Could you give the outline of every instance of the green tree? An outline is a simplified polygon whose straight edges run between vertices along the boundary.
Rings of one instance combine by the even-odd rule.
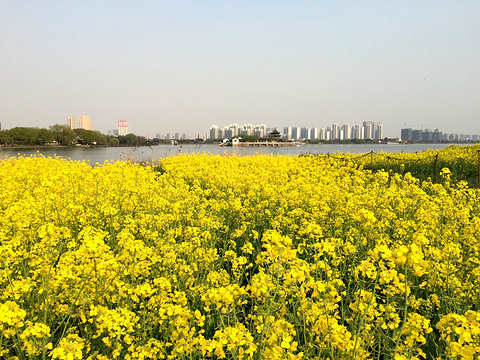
[[[13,143],[19,145],[35,145],[38,129],[38,128],[16,127],[9,130],[10,134],[13,140]]]
[[[82,143],[92,145],[102,145],[107,143],[107,140],[105,136],[98,131],[93,131],[83,129],[79,131],[78,135],[82,142]]]
[[[51,126],[50,127],[51,132],[52,130],[54,136],[54,140],[58,142],[57,143],[61,145],[68,146],[75,144],[77,139],[77,135],[68,125],[64,125],[56,124]]]
[[[111,135],[106,135],[106,140],[108,145],[113,146],[118,146],[119,144],[120,143],[118,138]]]
[[[137,136],[136,145],[139,146],[144,146],[148,144],[148,140],[145,137],[141,136]]]
[[[126,135],[125,134],[124,140],[125,138],[125,143],[128,145],[135,145],[137,142],[137,136],[135,134],[131,133]]]
[[[53,131],[47,129],[41,128],[43,129],[38,129],[36,135],[36,144],[39,145],[44,145],[50,143],[52,143],[55,139],[55,137]]]
[[[9,131],[10,130],[1,130],[0,133],[0,144],[9,145],[13,144],[13,139]]]
[[[105,145],[107,144],[107,140],[105,135],[98,131],[94,131],[96,139],[96,141],[95,139],[97,145]]]

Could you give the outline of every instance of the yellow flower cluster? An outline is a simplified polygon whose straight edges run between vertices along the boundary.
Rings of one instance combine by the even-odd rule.
[[[251,156],[178,155],[148,166],[119,162],[96,165],[38,156],[11,158],[0,161],[0,358],[12,359],[196,359],[408,359],[433,358],[477,359],[480,353],[480,191],[450,177],[448,169],[437,168],[445,183],[421,182],[409,173],[370,171],[366,165],[325,156]],[[447,149],[444,158],[463,149]]]
[[[26,314],[25,310],[22,310],[15,302],[9,301],[0,304],[0,324],[4,333],[7,337],[11,333],[6,329],[11,328],[19,328],[24,325],[23,320],[25,318]]]
[[[452,314],[444,315],[440,320],[437,326],[441,334],[440,339],[446,343],[448,354],[450,358],[466,360],[472,360],[478,358],[480,355],[480,312],[469,310],[464,315],[458,314]]]
[[[396,154],[380,152],[369,154],[347,156],[347,159],[370,170],[380,170],[393,171],[403,174],[410,173],[421,181],[429,180],[440,182],[448,186],[452,180],[459,182],[461,181],[467,183],[471,186],[478,186],[478,176],[480,144],[465,146],[457,146],[453,145],[440,150],[429,150],[419,153],[406,153]],[[343,157],[346,155],[337,155]]]

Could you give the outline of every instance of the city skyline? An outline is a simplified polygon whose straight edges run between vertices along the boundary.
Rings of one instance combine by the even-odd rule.
[[[304,140],[312,139],[329,140],[368,139],[380,140],[385,138],[394,139],[399,139],[405,141],[416,141],[421,140],[428,141],[432,141],[431,137],[433,136],[433,141],[456,141],[469,140],[478,141],[480,138],[480,132],[462,132],[461,129],[457,132],[443,132],[436,128],[433,131],[423,125],[421,129],[409,128],[401,128],[400,135],[391,137],[385,135],[383,126],[380,122],[364,121],[363,125],[357,124],[352,125],[348,124],[340,124],[333,123],[332,126],[321,127],[317,126],[310,127],[298,126],[293,126],[283,127],[283,135],[288,134],[285,128],[298,129],[298,133],[303,133],[308,132],[308,135],[303,135],[298,138]],[[118,120],[117,127],[111,127],[102,133],[115,136],[124,136],[131,133],[151,139],[155,138],[162,139],[197,139],[195,138],[207,139],[216,138],[211,136],[213,127],[224,131],[230,127],[235,126],[240,127],[250,126],[254,128],[261,126],[264,128],[262,132],[243,133],[239,132],[234,135],[255,135],[263,138],[267,132],[273,130],[282,128],[275,126],[271,127],[264,124],[245,124],[241,126],[235,123],[220,128],[216,125],[212,125],[208,131],[201,132],[194,134],[183,131],[175,131],[157,132],[150,130],[148,136],[132,132],[130,126],[130,121],[124,120]],[[78,121],[78,127],[76,118],[68,115],[66,124],[72,129],[98,130],[92,127],[92,121],[89,115],[85,114],[81,114]],[[381,125],[381,132],[374,137],[375,129],[370,137],[364,137],[365,132],[362,128],[367,123]],[[339,134],[339,130],[343,130],[344,134],[351,134],[344,136],[340,135],[330,138],[331,134],[336,131]],[[295,139],[295,136],[285,138],[289,140]],[[331,131],[334,126],[338,127],[335,131]],[[31,126],[35,128],[40,128],[37,126]],[[439,132],[441,138],[437,137]],[[25,127],[20,124],[18,127]],[[230,138],[234,133],[230,133]],[[422,135],[427,137],[422,139]],[[1,125],[0,121],[0,130],[2,130]],[[46,127],[48,127],[55,124],[51,124]],[[344,130],[346,126],[348,130]]]
[[[335,141],[340,140],[361,139],[384,140],[384,131],[383,126],[380,122],[364,121],[363,124],[341,124],[333,123],[329,126],[323,127],[312,127],[290,126],[283,127],[283,132],[281,132],[283,139],[288,141],[293,140],[308,140],[312,139],[329,140]],[[231,138],[244,135],[249,136],[268,137],[269,132],[275,129],[279,131],[277,127],[269,127],[265,124],[248,124],[240,125],[235,123],[220,128],[216,125],[212,125],[210,129],[208,138],[213,139]]]
[[[445,133],[437,128],[433,130],[424,127],[420,129],[402,128],[400,137],[384,137],[384,125],[378,122],[366,121],[361,124],[340,124],[334,123],[326,127],[311,127],[289,126],[283,128],[283,132],[279,132],[277,127],[269,127],[265,124],[248,124],[240,125],[235,123],[220,128],[216,125],[212,125],[207,133],[203,134],[199,133],[193,136],[184,132],[182,133],[177,132],[157,133],[153,136],[145,136],[133,133],[130,128],[130,122],[126,120],[118,120],[118,127],[107,131],[106,135],[117,137],[124,137],[129,134],[153,140],[200,140],[215,140],[222,141],[236,137],[255,136],[261,141],[270,135],[276,133],[285,141],[300,141],[317,140],[337,142],[347,140],[356,140],[405,142],[427,142],[431,143],[442,142],[480,142],[480,133]],[[75,117],[67,116],[67,126],[71,129],[81,130],[82,129],[91,131],[92,122],[89,115],[83,114],[79,117],[78,127]],[[50,130],[45,128],[35,127],[23,127],[27,129]],[[8,132],[9,128],[3,130]],[[96,132],[102,134],[97,130],[93,130]]]
[[[446,132],[480,133],[480,108],[477,103],[480,92],[480,3],[476,1],[394,2],[305,1],[286,3],[230,2],[226,3],[185,1],[180,3],[161,2],[119,3],[114,6],[88,1],[79,3],[33,2],[20,1],[0,3],[0,121],[4,129],[20,126],[47,127],[51,124],[62,123],[69,114],[87,112],[94,121],[94,129],[105,132],[116,127],[117,119],[128,119],[135,127],[135,133],[147,136],[160,132],[204,134],[212,123],[270,123],[282,128],[291,124],[314,127],[321,123],[356,124],[366,121],[381,122],[385,127],[385,137],[399,137],[402,128],[442,128]]]
[[[311,127],[289,126],[283,128],[282,137],[286,140],[308,140],[313,139],[339,141],[344,140],[353,140],[357,139],[370,140],[396,140],[416,142],[421,141],[430,142],[451,141],[449,142],[468,141],[480,141],[480,133],[445,133],[436,127],[433,131],[427,128],[418,129],[406,128],[401,128],[401,135],[397,137],[390,137],[384,136],[384,131],[383,124],[376,122],[366,121],[361,124],[338,124],[334,123],[326,127]],[[241,125],[237,124],[230,124],[230,125],[219,127],[213,124],[210,128],[207,138],[214,139],[232,138],[236,136],[246,135],[250,136],[267,137],[269,132],[279,129],[276,127],[269,127],[265,124],[245,124]]]

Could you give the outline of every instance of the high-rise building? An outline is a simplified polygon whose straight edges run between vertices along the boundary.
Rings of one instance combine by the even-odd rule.
[[[423,131],[421,128],[420,130],[416,129],[417,130],[412,130],[412,141],[421,141],[423,137]]]
[[[363,139],[362,130],[361,132],[362,128],[361,125],[357,124],[352,127],[351,138],[354,139]]]
[[[301,139],[301,128],[299,127],[292,127],[292,138],[293,140],[297,140]]]
[[[301,130],[300,135],[300,139],[306,139],[306,140],[310,139],[310,128],[308,127],[302,127]]]
[[[240,129],[238,124],[234,123],[235,124],[231,124],[230,123],[229,128],[233,130],[233,136],[235,136],[239,135]]]
[[[330,139],[331,141],[331,128],[329,127],[327,127],[325,134],[325,140],[329,141]]]
[[[375,140],[379,140],[383,139],[383,125],[379,122],[375,122],[373,125],[373,135]]]
[[[339,138],[339,129],[338,124],[334,123],[332,124],[331,133],[331,140],[338,140]]]
[[[292,139],[292,127],[284,127],[283,129],[284,139],[288,141]]]
[[[235,131],[236,130],[232,127],[230,127],[225,130],[225,135],[224,133],[225,138],[231,139],[236,136]],[[243,134],[243,131],[246,131],[244,130],[242,130],[242,133],[244,136],[245,134]]]
[[[326,140],[326,129],[324,128],[320,128],[318,136],[319,136],[319,139],[324,140]]]
[[[433,133],[433,141],[438,141],[436,142],[443,140],[443,135],[441,131],[437,128],[436,128]],[[475,135],[472,135],[472,140],[476,140]]]
[[[268,136],[267,135],[267,128],[265,124],[258,124],[254,126],[253,131],[253,135],[256,136],[260,137],[260,138]]]
[[[73,116],[68,116],[67,119],[67,123],[71,130],[76,129],[76,118]]]
[[[403,128],[405,129],[401,129],[401,140],[404,141],[411,141],[412,139],[412,131],[414,131],[410,128]]]
[[[218,139],[219,137],[219,129],[217,125],[212,125],[212,127],[210,129],[210,139]]]
[[[364,135],[364,139],[374,139],[374,129],[373,122],[371,121],[364,121],[363,123]]]
[[[429,142],[433,141],[433,134],[431,130],[429,129],[427,129],[423,132],[421,141]]]
[[[242,126],[244,127],[240,128],[238,136],[239,135],[248,136],[253,135],[252,128],[246,126]],[[228,134],[231,134],[231,136],[229,135],[225,137],[230,138],[231,138],[234,136],[236,136],[235,132],[233,128],[230,128],[227,130]]]
[[[92,130],[92,122],[89,115],[85,114],[81,114],[78,120],[78,127],[79,129]]]
[[[261,132],[263,134],[260,136],[265,137],[267,136],[267,128],[266,124],[260,124],[259,123],[258,128]]]
[[[118,132],[120,136],[124,136],[130,133],[130,126],[129,121],[125,120],[119,120],[118,123]]]
[[[349,124],[345,124],[342,126],[343,134],[343,139],[347,140],[350,139],[351,139],[351,128]]]
[[[232,127],[232,125],[230,125],[229,129],[232,130],[233,130],[232,135],[232,137],[233,137],[237,135],[245,135],[249,136],[253,135],[254,128],[253,124],[245,124],[241,127]],[[230,138],[232,138],[228,136],[227,136],[225,137]]]

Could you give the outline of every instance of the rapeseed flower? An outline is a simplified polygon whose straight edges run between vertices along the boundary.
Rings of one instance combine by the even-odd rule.
[[[0,287],[0,353],[3,358],[49,357],[63,359],[175,359],[179,358],[272,359],[363,359],[383,357],[414,359],[435,354],[458,359],[474,359],[479,353],[480,243],[480,192],[457,180],[458,175],[454,167],[442,171],[441,185],[417,179],[404,163],[405,174],[371,170],[346,154],[345,161],[322,155],[298,157],[266,156],[240,157],[235,156],[183,155],[161,160],[162,173],[153,167],[120,162],[91,166],[87,163],[40,157],[6,159],[0,162]],[[463,149],[447,150],[455,166],[454,153],[461,159]],[[421,154],[411,155],[412,161],[424,161]]]

